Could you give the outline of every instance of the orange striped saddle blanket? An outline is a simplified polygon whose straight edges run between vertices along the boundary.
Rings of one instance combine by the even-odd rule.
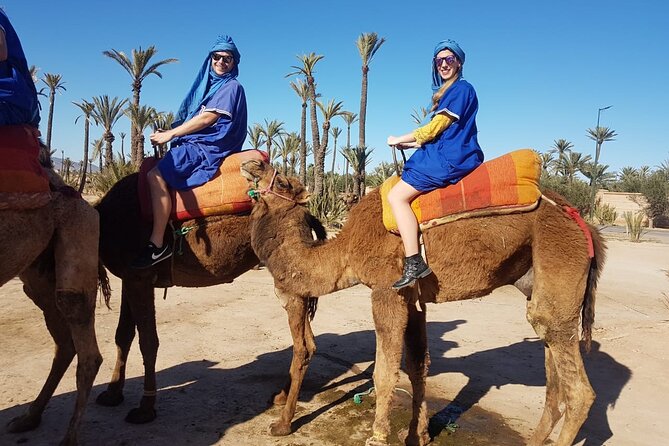
[[[25,125],[14,125],[12,126],[0,126],[0,209],[33,209],[45,205],[51,197],[48,177],[39,163],[39,133],[36,128]]]
[[[459,182],[418,196],[412,203],[412,208],[422,230],[459,219],[479,216],[504,214],[534,210],[538,204],[541,194],[539,187],[539,179],[541,171],[541,162],[538,154],[532,149],[520,149],[483,163]],[[399,177],[393,176],[384,182],[380,189],[383,205],[383,222],[388,231],[397,232],[397,226],[387,199],[387,195],[391,188],[399,181]]]
[[[256,159],[268,161],[268,153],[258,150],[247,150],[230,155],[224,159],[216,175],[208,182],[200,186],[186,190],[171,190],[172,206],[171,220],[180,221],[194,218],[218,215],[238,214],[250,211],[253,203],[248,193],[248,184],[246,180],[240,173],[240,164],[244,161],[251,159]],[[158,163],[157,159],[151,157],[145,159],[140,168],[139,183],[138,187],[142,217],[148,221],[152,220],[152,215],[149,185],[145,175]]]

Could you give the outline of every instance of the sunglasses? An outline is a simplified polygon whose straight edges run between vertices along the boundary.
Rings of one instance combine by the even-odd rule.
[[[229,64],[235,59],[231,56],[227,55],[222,55],[215,53],[211,53],[211,57],[213,61],[218,61],[222,59],[224,63]]]
[[[449,56],[443,57],[436,57],[434,58],[434,62],[436,67],[440,67],[444,61],[446,64],[450,66],[454,65],[457,61],[457,57],[450,55]]]

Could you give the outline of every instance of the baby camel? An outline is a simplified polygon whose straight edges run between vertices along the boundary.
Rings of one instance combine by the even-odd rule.
[[[423,233],[427,257],[434,274],[420,280],[416,286],[396,291],[391,289],[392,282],[401,272],[403,254],[400,239],[386,230],[382,222],[382,205],[378,190],[371,192],[352,208],[346,224],[335,239],[317,243],[304,236],[308,212],[303,205],[308,199],[308,193],[298,180],[279,175],[266,163],[253,160],[242,163],[242,173],[258,192],[259,199],[251,214],[251,242],[254,250],[273,275],[276,288],[288,294],[306,297],[323,295],[361,283],[371,288],[373,313],[377,342],[374,382],[377,396],[373,435],[367,441],[367,446],[387,444],[390,427],[389,414],[392,395],[397,382],[404,343],[407,371],[413,387],[413,412],[406,445],[424,445],[428,443],[425,385],[429,360],[426,335],[426,303],[455,301],[483,296],[504,285],[513,284],[527,296],[526,317],[544,343],[547,384],[544,412],[529,444],[542,445],[562,416],[564,420],[556,445],[571,445],[589,410],[595,396],[586,374],[579,349],[579,317],[582,321],[583,337],[589,346],[594,315],[594,292],[605,254],[605,246],[597,230],[590,226],[583,229],[562,208],[568,204],[556,194],[546,193],[536,209],[525,213],[464,219],[430,229]],[[592,238],[594,257],[589,257],[588,238]]]

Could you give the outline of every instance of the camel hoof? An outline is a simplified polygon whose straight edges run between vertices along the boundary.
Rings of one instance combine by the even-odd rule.
[[[380,440],[374,437],[373,437],[366,439],[365,446],[388,446],[388,442]]]
[[[125,421],[132,424],[145,424],[153,421],[157,416],[156,411],[153,409],[134,408],[126,415]]]
[[[99,405],[109,407],[114,407],[120,405],[124,400],[123,393],[106,390],[99,394],[95,402]]]
[[[13,418],[7,425],[7,431],[11,433],[20,433],[30,431],[36,429],[39,425],[41,421],[41,415],[36,415],[32,416],[28,414],[26,414]]]
[[[286,436],[292,433],[290,423],[275,422],[270,425],[270,434],[273,436]]]

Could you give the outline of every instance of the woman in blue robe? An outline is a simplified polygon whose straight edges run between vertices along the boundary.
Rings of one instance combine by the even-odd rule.
[[[418,223],[409,203],[418,195],[459,181],[483,162],[483,154],[477,140],[476,116],[478,108],[478,100],[473,86],[462,78],[462,67],[465,61],[465,53],[455,41],[445,40],[435,45],[432,69],[432,84],[433,94],[431,111],[433,115],[430,123],[408,134],[398,137],[390,136],[387,141],[388,145],[401,149],[418,148],[405,164],[401,179],[389,192],[388,199],[401,236],[405,252],[403,275],[392,287],[398,289],[411,285],[418,279],[428,276],[432,272],[419,253]]]
[[[0,8],[0,126],[9,125],[19,125],[26,124],[37,128],[40,120],[36,87],[33,80],[18,36],[4,11]]]
[[[213,178],[225,158],[231,154],[241,151],[246,136],[247,122],[247,109],[244,89],[237,80],[240,55],[232,39],[224,35],[219,37],[209,52],[190,90],[183,101],[177,114],[177,119],[172,129],[153,133],[150,137],[153,144],[164,144],[171,141],[171,148],[155,167],[146,175],[150,189],[153,214],[153,230],[147,246],[131,264],[133,268],[141,269],[150,267],[172,256],[171,246],[163,241],[172,206],[169,188],[180,190],[192,188],[203,184]]]

